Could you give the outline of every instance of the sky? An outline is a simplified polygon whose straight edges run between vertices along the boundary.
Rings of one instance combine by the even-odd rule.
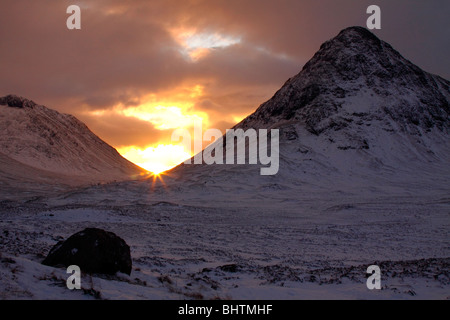
[[[193,151],[170,139],[175,129],[192,129],[194,121],[202,121],[203,129],[216,128],[224,132],[257,109],[259,105],[271,98],[287,79],[297,74],[323,43],[337,35],[344,28],[355,25],[366,26],[368,5],[375,4],[381,8],[381,30],[372,31],[381,39],[388,42],[404,56],[425,70],[450,79],[450,2],[446,0],[406,0],[384,1],[345,0],[87,0],[0,0],[0,95],[17,94],[61,112],[72,114],[87,124],[92,131],[130,160],[151,171],[158,172],[174,166],[192,155]],[[65,24],[70,15],[65,12],[70,5],[78,5],[81,10],[81,30],[69,30]]]

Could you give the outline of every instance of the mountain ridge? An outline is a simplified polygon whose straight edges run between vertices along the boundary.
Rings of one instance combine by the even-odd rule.
[[[337,194],[358,197],[367,192],[383,195],[394,194],[398,195],[428,193],[433,194],[448,193],[446,182],[450,176],[450,148],[448,141],[450,128],[449,109],[450,93],[448,80],[427,73],[404,58],[388,44],[361,27],[351,27],[342,31],[334,38],[325,42],[320,49],[298,74],[291,78],[267,101],[259,106],[257,110],[232,128],[235,129],[278,129],[280,134],[279,146],[280,156],[279,171],[275,176],[261,177],[258,165],[229,165],[180,165],[166,174],[175,179],[178,190],[184,190],[184,183],[190,187],[185,192],[198,200],[198,193],[206,193],[213,203],[233,193],[243,204],[263,202],[270,206],[281,201],[286,208],[302,197],[298,194]],[[182,201],[190,201],[186,195]],[[228,151],[225,145],[224,154]],[[229,201],[223,205],[231,205]]]
[[[71,177],[74,182],[65,182],[66,185],[82,185],[132,179],[139,177],[145,171],[124,158],[112,147],[98,137],[82,122],[72,115],[63,114],[38,104],[31,100],[14,95],[8,95],[0,98],[0,154],[25,165],[23,170],[30,173],[28,180],[41,181],[43,176],[55,177],[55,175],[61,175],[65,179],[54,179],[59,183]],[[36,177],[30,172],[30,168],[36,168]],[[17,170],[17,162],[13,167]],[[46,181],[51,184],[50,178]],[[4,164],[9,162],[4,160]]]
[[[373,33],[362,27],[350,27],[343,30],[334,38],[322,44],[319,51],[308,61],[297,75],[289,79],[273,97],[263,104],[251,115],[234,127],[246,128],[258,125],[267,126],[269,120],[304,120],[308,131],[314,134],[319,134],[326,129],[337,125],[346,126],[344,121],[323,123],[331,118],[341,106],[342,100],[349,96],[355,96],[355,92],[364,89],[373,89],[372,95],[387,96],[396,95],[402,97],[412,84],[418,84],[414,87],[421,89],[427,87],[431,93],[420,92],[423,105],[427,105],[432,108],[426,113],[417,103],[412,110],[390,106],[384,110],[395,122],[403,118],[409,123],[418,124],[425,128],[437,127],[448,131],[450,124],[449,116],[450,112],[450,82],[440,77],[425,72],[407,60],[389,44],[377,38]],[[391,92],[385,83],[395,81],[397,91]],[[354,110],[356,116],[367,111]],[[417,116],[422,113],[422,117]]]
[[[98,201],[98,196],[110,199],[109,192],[126,192],[126,201],[143,201],[155,199],[186,204],[202,205],[206,202],[216,205],[233,206],[259,205],[282,206],[296,211],[300,200],[307,201],[313,197],[329,196],[366,197],[370,193],[379,196],[399,196],[426,193],[432,196],[448,193],[447,181],[450,176],[450,147],[448,143],[449,125],[449,81],[427,73],[404,58],[388,44],[379,39],[369,31],[359,27],[351,27],[342,31],[334,38],[324,43],[314,57],[271,98],[233,128],[280,129],[280,161],[278,174],[271,176],[260,176],[260,165],[193,165],[181,164],[163,175],[164,184],[159,187],[158,180],[153,179],[112,185],[107,187],[93,188],[79,194],[74,200],[83,202]],[[90,192],[97,195],[91,199]]]

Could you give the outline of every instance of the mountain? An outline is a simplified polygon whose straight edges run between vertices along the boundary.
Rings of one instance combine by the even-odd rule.
[[[92,188],[77,194],[73,201],[95,204],[101,198],[110,199],[111,192],[124,195],[113,199],[117,202],[142,201],[166,201],[196,205],[205,205],[222,207],[243,206],[270,207],[297,210],[298,206],[308,202],[321,201],[326,198],[340,199],[344,197],[355,200],[371,197],[399,197],[415,195],[444,197],[449,192],[448,183],[450,176],[449,114],[450,82],[440,77],[427,73],[407,60],[387,43],[379,39],[372,32],[360,27],[351,27],[341,31],[335,38],[324,43],[320,49],[298,74],[287,81],[270,100],[264,103],[252,114],[236,125],[233,129],[280,129],[279,170],[276,175],[260,176],[260,165],[193,165],[182,164],[163,175],[163,184],[154,179]],[[225,155],[229,146],[223,146]]]
[[[280,170],[275,176],[263,177],[259,175],[259,165],[180,165],[168,174],[181,184],[189,184],[187,200],[202,198],[198,194],[210,194],[218,199],[227,198],[224,193],[234,189],[236,194],[236,202],[255,203],[276,197],[285,200],[302,198],[301,194],[313,194],[334,192],[359,197],[362,193],[387,195],[391,194],[448,192],[448,180],[450,176],[450,148],[449,144],[450,114],[450,82],[438,76],[427,73],[406,59],[389,44],[377,38],[374,34],[362,27],[351,27],[342,31],[334,38],[324,43],[320,49],[298,74],[287,81],[270,100],[264,103],[252,114],[236,125],[233,129],[280,129]]]
[[[450,204],[449,81],[425,72],[405,59],[389,45],[362,28],[353,27],[344,30],[322,46],[316,55],[268,101],[234,127],[246,129],[279,129],[279,172],[274,175],[260,175],[260,165],[181,165],[157,177],[92,186],[53,196],[14,202],[1,202],[0,236],[1,268],[0,286],[5,297],[35,298],[72,297],[111,299],[117,298],[180,299],[265,299],[272,297],[292,299],[446,299],[449,295],[450,240],[448,235]],[[56,243],[78,231],[99,225],[123,238],[130,246],[133,266],[132,277],[117,275],[109,280],[94,274],[84,290],[69,291],[58,284],[67,279],[66,270],[39,265]],[[43,172],[0,154],[0,168],[7,162],[10,167],[9,178],[26,181],[27,175]],[[366,284],[368,267],[373,265],[380,267],[382,290],[368,290]],[[13,99],[2,111],[12,113],[24,122],[27,102],[17,104]],[[53,136],[39,126],[38,135]],[[61,165],[77,157],[66,155]],[[66,140],[57,150],[72,143]],[[11,137],[20,137],[16,128]],[[227,151],[232,147],[228,144],[223,148]]]
[[[117,180],[128,180],[138,176],[145,171],[124,158],[114,149],[91,132],[86,125],[71,115],[59,113],[27,99],[13,95],[0,98],[0,178],[2,189],[10,190],[20,185],[23,190],[45,189],[45,186],[51,186],[59,190],[65,186],[77,186]]]
[[[429,131],[434,128],[447,133],[450,126],[449,116],[450,82],[442,78],[425,72],[404,58],[387,43],[382,41],[369,31],[361,27],[350,27],[340,32],[337,37],[324,43],[311,60],[305,65],[300,73],[287,81],[274,97],[262,105],[251,115],[236,126],[244,128],[254,127],[268,127],[282,121],[303,121],[305,129],[313,135],[319,135],[329,132],[336,132],[346,128],[348,132],[374,121],[383,122],[383,130],[405,132],[415,135]],[[356,148],[367,148],[362,140]]]

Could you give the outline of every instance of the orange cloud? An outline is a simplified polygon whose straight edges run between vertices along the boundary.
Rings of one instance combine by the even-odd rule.
[[[176,129],[191,129],[196,121],[201,121],[205,129],[209,123],[209,118],[207,113],[194,107],[199,98],[200,100],[204,93],[204,88],[200,85],[194,85],[192,86],[183,86],[169,91],[149,94],[140,98],[140,104],[136,106],[127,106],[119,104],[110,109],[90,111],[85,112],[91,117],[96,118],[110,118],[115,117],[134,118],[141,121],[148,122],[156,130],[169,133]],[[149,144],[144,147],[133,145],[122,146],[118,148],[118,152],[127,159],[144,168],[156,174],[168,170],[194,155],[189,150],[185,150],[183,144],[171,143],[171,133],[167,138],[160,137],[158,144]]]
[[[189,57],[192,62],[196,62],[201,59],[207,56],[216,49],[225,48],[240,43],[241,39],[238,37],[222,35],[216,32],[200,32],[194,28],[173,28],[168,31],[181,48],[180,51],[184,56]]]

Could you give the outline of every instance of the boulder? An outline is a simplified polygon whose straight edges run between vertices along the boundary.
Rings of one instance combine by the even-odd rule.
[[[67,240],[58,242],[50,251],[48,255],[41,264],[52,266],[62,266],[67,267],[70,265],[75,265],[79,266],[82,273],[114,274],[118,271],[129,275],[131,272],[132,264],[129,247],[124,240],[113,233],[96,228],[87,228],[71,236]]]
[[[3,105],[15,108],[32,108],[37,105],[31,100],[26,99],[16,95],[10,95],[12,94],[3,97],[0,97],[0,105]]]
[[[13,95],[9,95],[5,97],[3,103],[11,107],[22,108],[23,108],[23,101],[20,97]]]

